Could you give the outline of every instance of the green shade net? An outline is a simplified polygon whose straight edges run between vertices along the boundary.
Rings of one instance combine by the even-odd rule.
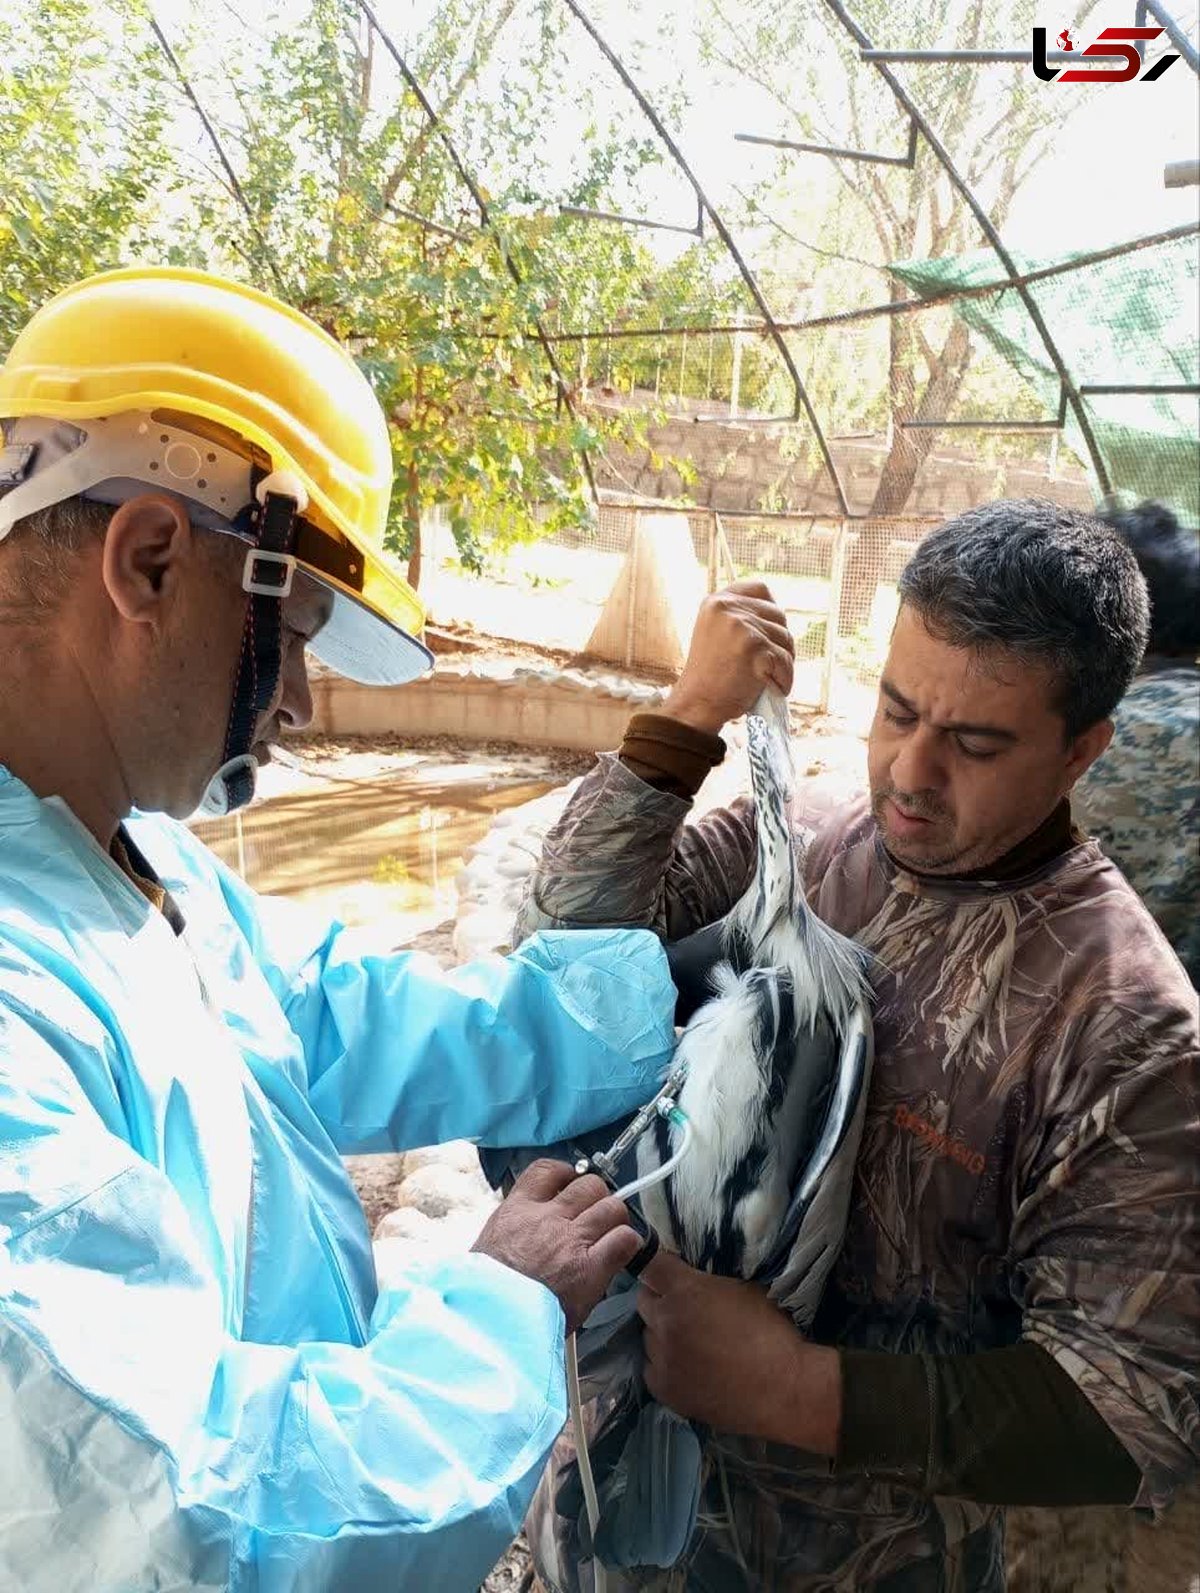
[[[1200,384],[1200,250],[1195,232],[1110,259],[1085,263],[1029,284],[1028,289],[1048,327],[1072,381],[1078,386]],[[1200,394],[1086,394],[1082,401],[1115,493],[1166,503],[1187,527],[1200,527]],[[990,343],[1037,395],[1049,420],[1058,413],[1060,384],[1042,338],[1016,288],[954,302],[955,313]],[[937,298],[1007,276],[997,256],[986,250],[948,258],[895,263],[889,269],[921,298]],[[1068,405],[1063,436],[1082,461],[1093,461],[1072,407]],[[1078,256],[1041,259],[1013,256],[1021,274],[1068,262]]]

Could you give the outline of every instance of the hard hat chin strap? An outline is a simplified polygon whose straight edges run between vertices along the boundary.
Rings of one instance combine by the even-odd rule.
[[[256,485],[257,502],[238,529],[250,532],[255,542],[247,551],[241,584],[248,595],[241,652],[221,765],[210,782],[201,804],[201,812],[214,816],[224,815],[248,804],[254,795],[258,765],[252,753],[259,721],[274,701],[282,662],[282,601],[290,593],[296,562],[292,552],[298,514],[307,506],[307,495],[301,483],[287,472],[275,472]]]

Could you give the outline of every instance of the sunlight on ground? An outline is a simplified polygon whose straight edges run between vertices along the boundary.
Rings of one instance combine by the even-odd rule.
[[[288,791],[257,803],[245,815],[194,822],[194,831],[257,891],[320,904],[321,909],[347,924],[384,923],[405,940],[454,913],[455,879],[470,848],[483,838],[498,812],[541,796],[554,782],[520,773],[506,774],[499,765],[465,762],[398,770],[352,779],[303,773]]]
[[[538,647],[582,652],[625,562],[621,554],[542,543],[514,549],[486,578],[471,577],[449,560],[427,576],[422,592],[434,621],[468,626],[481,633]],[[764,577],[787,616],[797,647],[798,665],[793,700],[804,705],[821,702],[831,583],[826,578],[769,573]],[[877,674],[882,664],[898,604],[897,586],[881,584],[875,592],[869,619],[862,631],[839,641],[830,707],[858,722],[867,701],[873,706]]]
[[[584,549],[567,549],[542,543],[514,550],[487,578],[475,578],[446,563],[425,581],[422,592],[434,620],[468,625],[484,633],[545,647],[579,652],[584,648],[623,564],[622,555]]]

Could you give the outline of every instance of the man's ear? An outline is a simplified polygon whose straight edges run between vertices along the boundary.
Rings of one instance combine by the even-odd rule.
[[[1069,790],[1108,747],[1113,737],[1114,725],[1112,720],[1106,718],[1087,728],[1076,737],[1069,748],[1066,773]]]
[[[107,528],[102,555],[102,578],[113,604],[124,619],[137,623],[153,622],[178,583],[179,572],[194,556],[194,536],[187,513],[179,501],[165,494],[145,493],[125,502],[115,510]]]

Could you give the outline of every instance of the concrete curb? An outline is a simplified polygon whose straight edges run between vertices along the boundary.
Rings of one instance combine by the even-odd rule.
[[[505,740],[533,747],[552,747],[582,751],[619,746],[631,712],[651,710],[662,701],[666,689],[608,674],[594,674],[572,669],[542,668],[500,660],[439,663],[431,675],[403,687],[365,687],[329,673],[312,678],[314,713],[310,734],[333,736],[395,734],[415,736],[452,735],[468,741]]]

